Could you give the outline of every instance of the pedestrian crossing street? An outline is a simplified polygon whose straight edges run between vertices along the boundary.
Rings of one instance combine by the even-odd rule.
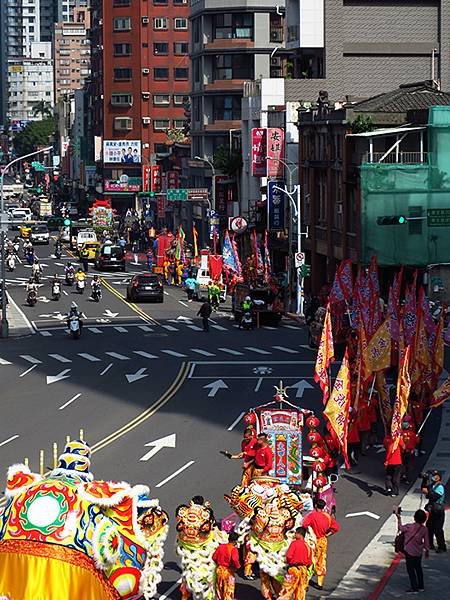
[[[123,361],[151,360],[151,361],[165,358],[184,359],[193,362],[207,358],[214,358],[218,360],[228,360],[238,357],[243,360],[252,360],[284,357],[287,359],[303,353],[307,350],[311,353],[307,358],[313,360],[315,352],[303,345],[296,345],[288,346],[275,345],[266,347],[252,346],[240,346],[236,348],[223,346],[205,349],[200,347],[195,347],[184,349],[158,348],[151,351],[139,349],[120,352],[116,351],[88,352],[69,352],[59,353],[54,352],[46,353],[22,354],[12,357],[0,357],[0,367],[14,364],[25,367],[31,365],[35,366],[44,364],[63,364],[67,365],[75,362],[96,363],[116,361],[119,365]]]

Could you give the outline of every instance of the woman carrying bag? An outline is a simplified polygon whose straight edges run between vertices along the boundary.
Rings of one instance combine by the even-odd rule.
[[[411,588],[406,591],[407,594],[416,594],[424,591],[424,581],[422,565],[422,557],[424,550],[426,559],[429,555],[429,541],[428,530],[425,524],[427,517],[426,512],[420,509],[415,512],[414,517],[414,523],[409,523],[402,526],[401,517],[401,510],[399,507],[393,510],[397,517],[399,534],[396,540],[396,550],[404,552],[406,563],[406,567],[410,581]]]

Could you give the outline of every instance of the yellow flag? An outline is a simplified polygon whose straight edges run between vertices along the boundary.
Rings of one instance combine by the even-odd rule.
[[[368,344],[364,354],[365,361],[367,368],[371,371],[380,371],[389,368],[391,363],[391,346],[390,323],[390,318],[388,317],[380,326],[375,333]]]
[[[325,415],[334,431],[342,449],[342,453],[346,464],[348,467],[347,448],[348,421],[350,404],[350,380],[348,354],[348,350],[346,350],[344,357],[331,394],[323,413]]]
[[[429,408],[436,408],[440,406],[447,400],[450,398],[450,377],[448,377],[434,393],[431,403],[430,402]]]
[[[407,410],[411,385],[409,370],[411,347],[407,346],[401,358],[397,384],[396,398],[395,400],[391,425],[391,437],[393,441],[391,448],[391,455],[397,448],[401,437],[402,429],[402,421]]]

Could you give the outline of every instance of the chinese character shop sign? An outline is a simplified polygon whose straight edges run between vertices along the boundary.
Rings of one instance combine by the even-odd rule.
[[[283,177],[284,164],[280,162],[284,157],[284,129],[280,128],[267,128],[267,177]]]
[[[266,177],[266,161],[267,139],[267,129],[263,128],[252,128],[252,146],[251,150],[252,170],[252,176],[261,177]]]
[[[268,227],[269,231],[277,231],[284,230],[285,226],[285,194],[281,191],[284,187],[284,181],[276,180],[272,180],[268,182],[268,198],[267,202],[268,218]],[[280,187],[281,189],[275,189]]]

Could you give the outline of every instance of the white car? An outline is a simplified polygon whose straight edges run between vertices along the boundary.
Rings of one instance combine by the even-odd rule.
[[[48,228],[46,224],[39,224],[41,225],[36,225],[32,227],[30,234],[30,240],[32,244],[47,244],[48,246],[50,240],[50,236]]]
[[[13,221],[30,221],[31,219],[31,209],[29,208],[15,208],[10,211],[10,219]]]

